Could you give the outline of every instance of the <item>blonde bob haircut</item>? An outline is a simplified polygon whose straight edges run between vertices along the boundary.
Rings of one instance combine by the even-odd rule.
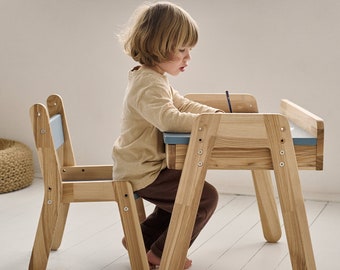
[[[166,2],[157,2],[157,3],[140,7],[133,16],[130,22],[131,27],[127,28],[125,32],[120,35],[120,39],[123,44],[125,53],[130,56],[136,61],[143,65],[152,66],[158,63],[169,61],[172,54],[177,52],[177,50],[183,47],[194,47],[198,40],[198,28],[196,23],[188,13],[180,7],[172,3]]]

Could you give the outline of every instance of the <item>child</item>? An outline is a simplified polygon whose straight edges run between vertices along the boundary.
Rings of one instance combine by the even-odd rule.
[[[188,13],[178,6],[168,2],[159,2],[151,5],[142,7],[134,18],[132,26],[121,37],[124,46],[125,52],[140,64],[132,69],[129,73],[126,94],[124,99],[120,137],[116,141],[113,148],[113,178],[117,180],[126,180],[131,182],[134,190],[140,197],[156,205],[154,211],[141,225],[148,261],[151,266],[158,266],[160,262],[178,186],[182,171],[167,169],[162,132],[166,131],[179,132],[190,132],[194,119],[201,113],[211,113],[220,112],[219,110],[188,100],[171,87],[165,73],[175,76],[184,71],[190,59],[190,51],[198,41],[197,25]],[[217,205],[218,197],[216,189],[206,181],[205,183],[191,240],[194,241],[213,213]],[[185,269],[189,268],[192,263],[188,258],[185,263]]]

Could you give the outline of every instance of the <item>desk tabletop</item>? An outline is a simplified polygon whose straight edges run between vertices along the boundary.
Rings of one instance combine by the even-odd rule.
[[[317,138],[293,123],[294,122],[289,122],[294,145],[314,146],[317,145]],[[163,133],[164,143],[167,144],[189,144],[190,137],[190,133],[179,133],[169,132],[165,132]]]

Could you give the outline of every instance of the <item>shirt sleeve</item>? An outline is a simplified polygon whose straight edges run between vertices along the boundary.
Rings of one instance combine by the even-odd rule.
[[[175,90],[171,90],[173,91],[173,100],[174,104],[178,109],[179,111],[184,112],[190,112],[198,114],[205,113],[212,113],[223,112],[223,111],[206,105],[196,102],[193,101],[186,98],[179,94],[179,92]]]
[[[218,110],[189,100],[180,95],[179,93],[168,85],[161,83],[153,83],[152,85],[141,92],[136,104],[138,110],[145,119],[162,132],[166,131],[177,132],[190,132],[195,118],[202,113],[214,113],[220,111]]]

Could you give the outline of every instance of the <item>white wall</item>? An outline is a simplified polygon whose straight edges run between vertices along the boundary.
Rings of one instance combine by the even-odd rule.
[[[223,0],[217,1],[183,0],[178,2],[198,21],[200,28],[200,41],[192,53],[191,65],[184,74],[170,79],[175,87],[184,94],[190,92],[221,92],[227,89],[234,92],[248,92],[256,96],[262,112],[277,112],[280,99],[287,98],[325,119],[325,148],[324,171],[301,171],[301,180],[306,197],[340,200],[339,157],[340,143],[338,93],[340,82],[340,37],[339,33],[340,19],[340,2],[335,0],[301,0],[297,1],[249,0]],[[28,113],[29,107],[36,102],[43,102],[50,93],[62,94],[67,110],[71,132],[78,163],[111,163],[111,147],[119,132],[120,113],[128,69],[135,65],[122,51],[114,35],[127,20],[132,12],[142,1],[86,0],[0,0],[0,137],[18,140],[27,144],[33,149],[33,140]],[[226,192],[247,193],[253,191],[249,172],[227,172],[215,171],[208,174],[210,180]],[[38,172],[37,158],[35,165]]]

